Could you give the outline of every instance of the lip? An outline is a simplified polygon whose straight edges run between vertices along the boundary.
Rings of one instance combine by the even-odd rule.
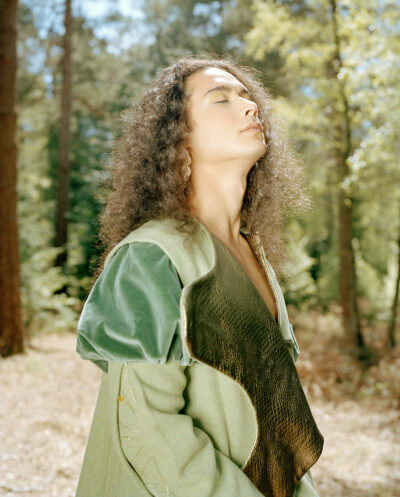
[[[252,123],[245,128],[240,131],[242,132],[247,131],[251,131],[255,130],[262,131],[262,127],[260,123]]]

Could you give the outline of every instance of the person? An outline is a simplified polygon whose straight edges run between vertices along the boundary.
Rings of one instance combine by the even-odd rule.
[[[102,379],[77,488],[76,497],[292,497],[317,497],[310,470],[321,454],[323,443],[294,367],[299,351],[277,276],[287,257],[281,228],[283,215],[306,207],[308,199],[301,184],[301,164],[289,142],[274,107],[270,91],[263,86],[257,72],[226,57],[187,57],[160,71],[156,81],[123,112],[123,133],[113,147],[110,181],[112,187],[101,217],[100,235],[106,248],[78,324],[77,353],[102,368]]]

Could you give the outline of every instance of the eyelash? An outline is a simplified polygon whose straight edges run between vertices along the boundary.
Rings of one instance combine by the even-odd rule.
[[[226,99],[222,99],[224,100],[217,101],[214,103],[224,103],[229,101]],[[251,96],[249,96],[248,99],[252,100]]]

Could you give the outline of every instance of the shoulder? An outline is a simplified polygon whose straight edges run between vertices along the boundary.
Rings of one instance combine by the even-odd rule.
[[[85,306],[95,302],[97,307],[100,302],[105,303],[111,302],[116,308],[125,311],[129,310],[122,307],[121,301],[130,300],[129,309],[135,309],[142,300],[146,299],[150,301],[152,297],[160,299],[162,294],[171,295],[177,300],[181,292],[181,283],[174,264],[160,246],[150,242],[132,242],[120,246],[103,270],[93,287],[86,302]]]
[[[158,246],[168,253],[169,246],[176,246],[184,242],[186,238],[190,239],[185,232],[179,228],[179,222],[173,218],[167,217],[168,218],[157,219],[153,219],[143,224],[139,227],[132,231],[126,236],[111,250],[106,259],[106,266],[109,261],[121,247],[128,244],[141,242],[152,243]]]
[[[130,233],[114,247],[108,255],[105,261],[106,267],[123,246],[139,243],[149,243],[153,244],[163,251],[176,269],[183,284],[186,285],[206,272],[211,268],[214,258],[213,244],[209,233],[201,223],[192,218],[192,226],[187,230],[183,229],[179,222],[172,218],[167,217],[165,218],[151,220],[141,226]]]
[[[103,279],[127,278],[135,274],[138,276],[142,275],[153,280],[159,280],[161,285],[163,282],[163,277],[168,276],[179,281],[179,277],[173,263],[164,250],[157,244],[150,242],[136,242],[132,241],[131,243],[126,243],[120,246],[114,253],[112,258],[110,258],[99,278]]]
[[[174,266],[168,257],[159,246],[146,242],[124,244],[118,249],[95,283],[83,308],[78,325],[78,336],[77,351],[83,359],[90,359],[101,367],[108,361],[122,362],[131,361],[165,362],[171,357],[179,360],[182,355],[179,334],[181,284]]]

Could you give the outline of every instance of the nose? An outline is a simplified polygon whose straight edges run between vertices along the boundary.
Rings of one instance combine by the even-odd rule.
[[[258,115],[258,107],[256,103],[251,101],[247,101],[245,107],[245,116],[249,116],[251,115],[255,117],[259,116]]]

